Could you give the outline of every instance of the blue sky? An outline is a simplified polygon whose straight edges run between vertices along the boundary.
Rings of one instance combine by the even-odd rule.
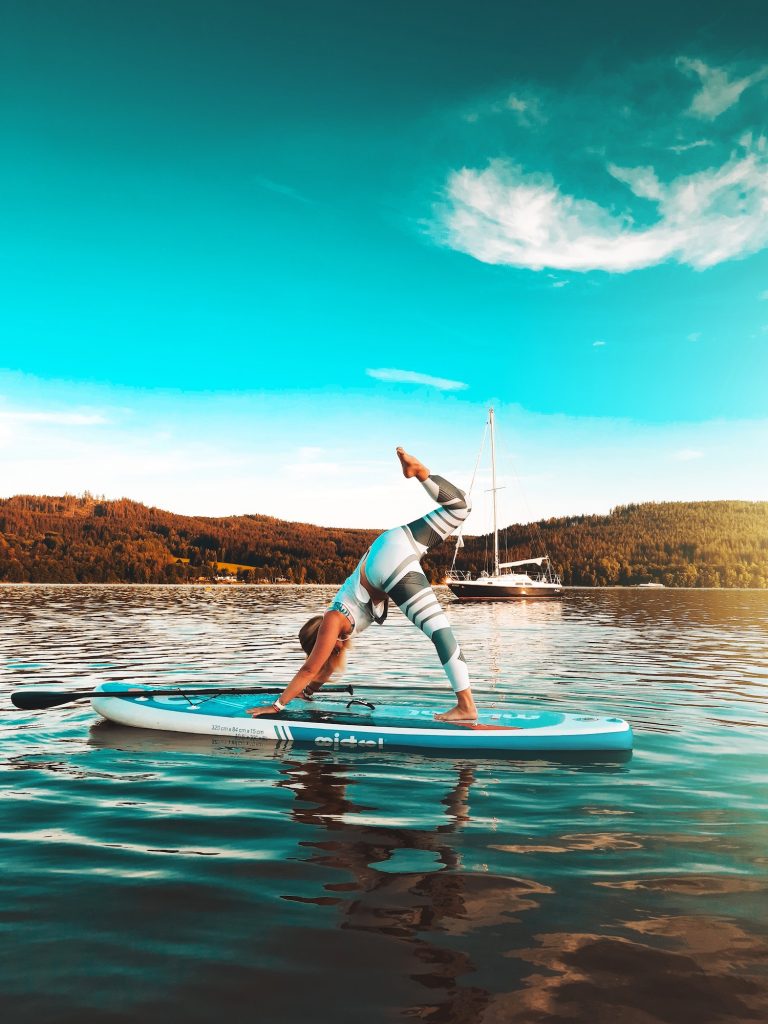
[[[207,515],[260,512],[326,524],[384,526],[423,511],[423,497],[399,480],[391,449],[404,443],[444,475],[468,482],[489,401],[498,408],[507,519],[602,511],[627,501],[766,497],[768,435],[768,130],[768,17],[759,4],[647,3],[640,9],[605,3],[498,4],[212,3],[30,3],[5,11],[0,125],[6,145],[0,175],[0,493],[89,491]],[[472,528],[487,525],[480,507]]]

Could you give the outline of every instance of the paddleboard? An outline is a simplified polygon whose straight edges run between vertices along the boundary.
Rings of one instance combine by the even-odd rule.
[[[316,698],[312,703],[297,701],[282,713],[253,719],[246,709],[273,703],[274,696],[247,694],[213,696],[155,695],[149,686],[140,696],[110,697],[105,694],[126,689],[126,683],[114,682],[97,685],[91,705],[102,718],[124,725],[154,730],[274,741],[284,745],[301,744],[321,749],[366,750],[400,749],[434,751],[500,752],[529,751],[585,751],[630,750],[633,740],[630,725],[621,718],[535,710],[506,710],[484,705],[475,724],[437,722],[431,709],[403,704],[373,704],[358,698],[346,700]]]

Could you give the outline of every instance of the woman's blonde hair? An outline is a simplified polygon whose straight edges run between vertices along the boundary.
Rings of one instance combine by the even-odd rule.
[[[316,682],[327,682],[333,675],[344,671],[346,660],[346,643],[341,650],[333,650],[315,677]],[[323,621],[324,615],[316,615],[307,620],[301,628],[298,635],[301,647],[307,655],[311,654],[315,644],[320,627]]]

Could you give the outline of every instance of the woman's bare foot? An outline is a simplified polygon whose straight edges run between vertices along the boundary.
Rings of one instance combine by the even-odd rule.
[[[404,476],[407,478],[417,477],[420,481],[426,480],[430,474],[428,469],[414,456],[408,454],[402,447],[398,447],[396,451],[402,467]]]
[[[455,707],[444,713],[437,714],[433,717],[439,721],[458,723],[476,723],[478,715],[476,706],[470,691],[466,689],[457,693],[457,703]]]
[[[477,715],[469,715],[458,706],[444,713],[435,714],[434,719],[438,721],[453,723],[471,723],[473,724],[477,722]]]

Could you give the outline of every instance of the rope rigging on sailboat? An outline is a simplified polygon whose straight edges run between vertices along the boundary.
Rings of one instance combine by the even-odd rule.
[[[471,497],[480,461],[484,448],[489,426],[489,420],[487,418],[480,447],[475,464],[470,484],[467,493],[467,497]],[[456,535],[454,553],[450,569],[453,573],[459,549],[464,546],[463,538],[462,536],[465,523],[462,523]]]
[[[510,561],[505,530],[505,562],[500,561],[497,504],[497,493],[502,487],[497,486],[495,423],[494,408],[490,407],[468,494],[472,492],[485,446],[486,438],[490,433],[492,498],[493,573],[484,572],[474,580],[469,572],[460,572],[455,569],[459,549],[464,546],[462,534],[463,524],[457,536],[451,567],[446,576],[447,585],[459,600],[487,599],[500,600],[523,598],[560,597],[563,592],[561,579],[552,569],[548,554]],[[543,551],[543,538],[537,523],[532,522]],[[538,566],[538,572],[524,571],[523,566]],[[486,561],[487,565],[488,537],[486,533]]]

